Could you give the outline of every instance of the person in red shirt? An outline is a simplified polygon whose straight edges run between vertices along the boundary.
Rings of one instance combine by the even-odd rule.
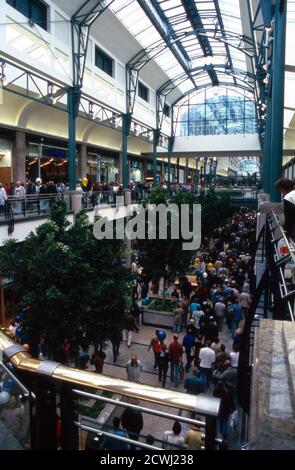
[[[182,345],[178,342],[178,336],[174,334],[173,340],[169,345],[169,353],[171,364],[171,382],[175,384],[174,385],[176,388],[178,386],[179,378],[179,372],[180,366],[182,361],[183,349]]]
[[[158,366],[160,353],[162,349],[162,346],[157,334],[159,330],[156,330],[155,335],[156,336],[153,336],[150,342],[150,344],[148,348],[148,351],[153,350],[155,360],[154,363],[154,370],[156,370]]]

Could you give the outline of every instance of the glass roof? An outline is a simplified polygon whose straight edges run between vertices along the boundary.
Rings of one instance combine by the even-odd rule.
[[[234,85],[238,82],[230,72],[234,69],[247,72],[246,56],[243,51],[241,14],[238,0],[115,0],[111,7],[119,19],[135,37],[142,47],[148,51],[148,57],[154,59],[171,80],[175,82],[182,93],[194,87],[202,86],[206,81],[214,86],[216,85],[216,79]],[[204,68],[203,73],[194,73],[195,68],[204,67],[209,64],[223,65],[227,71],[227,75],[219,73],[209,73],[208,68]],[[245,81],[251,81],[251,77],[244,76]],[[186,79],[178,80],[185,73]],[[158,46],[155,50],[154,45]]]

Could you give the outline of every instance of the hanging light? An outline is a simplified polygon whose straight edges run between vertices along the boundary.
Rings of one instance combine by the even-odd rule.
[[[113,127],[117,127],[118,123],[117,125],[117,116],[114,112],[112,115],[112,125]]]
[[[6,75],[5,74],[5,70],[6,64],[3,60],[1,61],[0,62],[0,86],[5,87],[7,83]]]
[[[54,103],[55,105],[55,97],[54,99],[55,88],[53,84],[51,83],[49,83],[48,86],[48,99],[49,103],[53,105]]]
[[[93,102],[89,102],[89,115],[90,119],[93,119],[94,115],[93,106]]]

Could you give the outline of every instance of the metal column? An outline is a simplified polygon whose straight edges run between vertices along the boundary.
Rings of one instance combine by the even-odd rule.
[[[124,188],[127,188],[129,183],[129,178],[128,157],[128,138],[130,130],[131,119],[131,115],[127,113],[123,115],[122,122],[122,152],[121,156],[122,160],[122,183]]]
[[[176,170],[177,174],[176,172],[177,178],[177,184],[179,184],[180,174],[180,160],[181,159],[177,158],[176,163]]]
[[[79,106],[81,94],[81,90],[79,86],[75,86],[73,87],[69,87],[68,92],[68,137],[69,141],[68,145],[69,151],[69,190],[76,190],[76,119],[78,115]]]
[[[275,8],[275,21],[274,44],[273,64],[272,99],[272,116],[275,118],[272,120],[271,145],[272,152],[271,153],[270,178],[270,198],[272,202],[281,202],[281,197],[275,186],[275,182],[282,176],[283,150],[283,137],[284,115],[284,85],[285,63],[286,26],[286,18],[287,4],[286,0],[277,0]]]
[[[188,163],[189,165],[189,160],[190,159],[186,158],[185,174],[185,179],[184,183],[187,185],[189,181],[189,170]]]
[[[167,153],[168,159],[168,187],[170,186],[171,182],[171,157],[173,150],[174,141],[174,137],[170,137],[169,139],[168,146],[168,155]]]
[[[153,176],[153,182],[155,186],[158,182],[157,173],[157,149],[159,142],[160,134],[160,130],[158,129],[154,129],[153,132],[153,158],[152,164]]]
[[[267,102],[267,112],[266,123],[264,143],[263,149],[262,172],[262,186],[265,193],[268,194],[270,193],[270,180],[271,158],[271,154],[272,144],[271,140],[272,136],[271,137],[272,129],[272,98],[270,92]]]

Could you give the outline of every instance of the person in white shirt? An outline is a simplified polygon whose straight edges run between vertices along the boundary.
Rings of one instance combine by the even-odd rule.
[[[129,381],[135,382],[139,382],[140,376],[140,374],[143,368],[143,366],[142,362],[138,360],[136,355],[132,355],[130,360],[128,361],[126,365],[127,377]]]
[[[4,212],[4,209],[7,198],[7,194],[5,188],[4,188],[2,183],[0,183],[0,212]]]
[[[184,442],[184,438],[181,434],[182,428],[181,424],[177,421],[174,422],[174,423],[171,431],[166,431],[164,432],[163,441],[163,448],[167,450],[173,450],[185,447]]]
[[[230,354],[230,358],[232,367],[234,368],[238,368],[239,356],[239,352],[236,345],[234,343],[233,347],[233,351]]]
[[[201,377],[205,385],[205,389],[208,389],[211,381],[213,364],[214,364],[216,357],[215,353],[211,348],[211,341],[207,339],[206,343],[206,347],[202,348],[199,353],[200,365]]]
[[[25,196],[25,189],[21,182],[19,181],[17,181],[15,186],[14,193],[15,197],[16,197],[20,198]]]
[[[20,199],[18,200],[24,199],[25,195],[25,191],[24,187],[20,181],[17,181],[15,186],[14,193],[15,198]],[[19,201],[14,203],[14,212],[17,213],[21,212],[23,208],[23,201]]]

